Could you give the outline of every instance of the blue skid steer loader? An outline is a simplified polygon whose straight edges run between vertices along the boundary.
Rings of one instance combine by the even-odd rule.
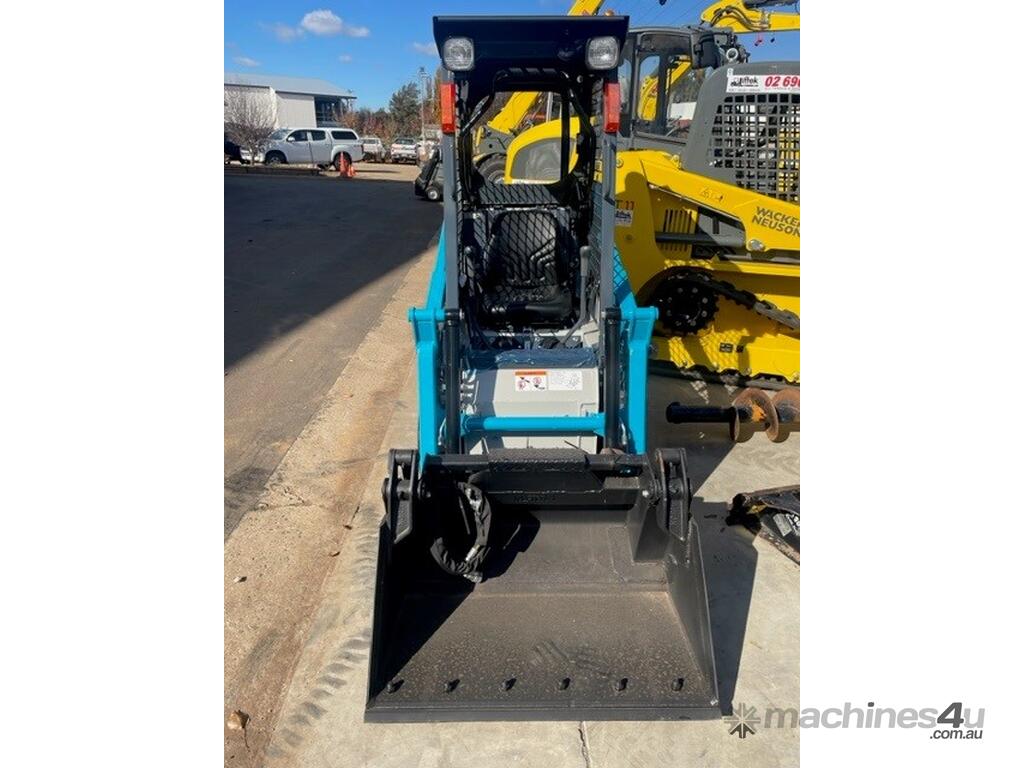
[[[720,716],[701,549],[682,449],[646,453],[646,364],[656,309],[638,307],[614,247],[616,146],[620,101],[617,69],[629,19],[622,17],[434,17],[432,28],[445,70],[441,87],[443,227],[426,305],[409,311],[416,346],[419,398],[418,449],[391,450],[383,491],[386,513],[380,531],[366,721],[692,719]],[[473,133],[497,95],[517,90],[550,94],[561,120],[559,180],[498,185],[485,180],[473,166]],[[579,123],[578,138],[570,140],[570,120]]]

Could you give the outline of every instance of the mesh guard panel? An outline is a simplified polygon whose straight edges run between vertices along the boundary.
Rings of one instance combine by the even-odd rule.
[[[769,94],[730,94],[718,105],[712,126],[707,152],[707,160],[710,167],[725,170],[728,175],[733,175],[737,186],[793,203],[799,203],[799,137],[800,133],[799,94],[773,93]]]

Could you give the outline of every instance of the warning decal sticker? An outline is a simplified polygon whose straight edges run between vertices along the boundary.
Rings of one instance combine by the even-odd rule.
[[[523,392],[544,391],[548,390],[548,371],[544,370],[530,370],[526,371],[514,371],[515,383],[515,390],[518,392]]]
[[[800,90],[800,75],[780,75],[746,74],[735,75],[730,67],[727,71],[727,93],[776,93],[799,94]]]
[[[625,201],[618,204],[615,211],[615,227],[631,227],[633,222],[634,206],[632,202]]]

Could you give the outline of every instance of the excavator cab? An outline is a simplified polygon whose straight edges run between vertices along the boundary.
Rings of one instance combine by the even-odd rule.
[[[699,27],[650,27],[630,31],[625,45],[624,62],[620,76],[628,96],[624,100],[624,117],[620,134],[631,147],[660,148],[670,151],[678,151],[678,142],[685,141],[687,129],[693,117],[696,99],[708,69],[744,61],[748,55],[732,30]]]
[[[616,146],[620,104],[617,70],[628,24],[625,17],[434,17],[434,36],[446,70],[441,92],[444,221],[426,304],[410,311],[417,360],[419,421],[417,449],[391,450],[383,492],[385,515],[380,529],[366,721],[657,719],[713,718],[720,714],[701,547],[682,450],[646,451],[646,362],[657,310],[638,306],[614,247]],[[496,184],[481,174],[474,162],[473,132],[497,93],[552,92],[560,100],[559,177],[544,183]]]

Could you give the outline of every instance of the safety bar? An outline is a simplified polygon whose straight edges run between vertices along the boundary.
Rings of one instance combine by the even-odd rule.
[[[481,432],[490,433],[566,433],[585,432],[603,436],[605,420],[605,413],[600,412],[583,416],[496,416],[462,415],[462,435]]]

